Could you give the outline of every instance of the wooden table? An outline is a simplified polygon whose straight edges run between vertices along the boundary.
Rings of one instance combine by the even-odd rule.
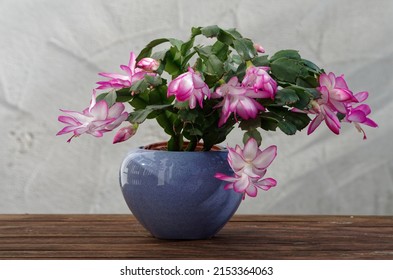
[[[235,216],[216,237],[208,240],[188,241],[159,240],[151,237],[131,215],[0,215],[0,259],[393,259],[393,217],[383,216],[247,216]]]

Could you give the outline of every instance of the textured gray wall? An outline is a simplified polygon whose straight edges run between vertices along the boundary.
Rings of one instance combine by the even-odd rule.
[[[149,40],[158,37],[172,37],[187,38],[191,27],[215,24],[228,28],[235,27],[246,36],[262,44],[269,54],[286,47],[298,49],[303,56],[314,61],[327,70],[338,74],[345,73],[351,87],[355,92],[367,89],[370,93],[369,103],[373,109],[372,117],[381,126],[377,129],[366,128],[369,138],[366,142],[353,126],[345,124],[340,137],[334,135],[323,125],[311,137],[303,133],[290,137],[279,133],[264,133],[264,145],[276,143],[279,148],[279,155],[267,174],[276,178],[280,185],[268,192],[261,192],[258,198],[245,200],[238,213],[361,214],[393,214],[393,123],[390,116],[393,111],[392,92],[393,41],[393,1],[354,1],[315,1],[307,0],[285,1],[200,1],[162,0],[146,1],[98,1],[6,0],[0,2],[0,142],[0,213],[128,213],[118,185],[117,173],[120,161],[128,149],[166,138],[154,123],[145,124],[135,137],[126,143],[111,145],[113,134],[100,139],[84,135],[69,144],[65,143],[67,137],[55,137],[56,132],[62,127],[56,120],[59,108],[81,110],[88,104],[92,88],[98,79],[97,71],[118,71],[118,65],[126,63],[130,49],[138,53]],[[234,132],[227,141],[231,146],[240,141],[241,135]]]

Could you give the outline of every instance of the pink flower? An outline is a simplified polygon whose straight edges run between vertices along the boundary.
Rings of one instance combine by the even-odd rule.
[[[113,142],[113,144],[122,142],[127,140],[132,137],[136,133],[138,126],[138,124],[136,123],[122,128],[118,130],[118,131],[114,137]]]
[[[228,162],[234,172],[234,176],[232,177],[219,173],[214,176],[217,178],[229,182],[225,187],[225,189],[232,189],[237,192],[245,193],[253,197],[257,195],[257,188],[267,190],[276,185],[276,181],[272,178],[262,179],[267,172],[267,168],[273,161],[277,154],[277,146],[271,146],[262,151],[258,148],[258,144],[254,138],[250,138],[246,143],[243,150],[237,145],[235,149],[228,147]]]
[[[336,113],[340,113],[345,115],[344,121],[354,123],[356,128],[364,135],[363,139],[366,139],[366,135],[363,129],[361,128],[360,123],[373,127],[377,127],[377,124],[372,120],[367,117],[371,112],[371,110],[369,106],[365,104],[357,105],[361,102],[365,101],[368,96],[368,92],[361,92],[354,95],[349,89],[343,76],[337,77],[331,72],[328,74],[321,74],[319,78],[320,85],[317,89],[321,92],[321,98],[312,102],[313,108],[306,113],[317,114],[317,115],[310,124],[308,128],[308,134],[311,134],[320,124],[324,120],[329,129],[336,134],[339,134],[341,125]]]
[[[253,45],[255,49],[258,53],[265,53],[265,50],[260,44],[254,43],[254,45]]]
[[[189,101],[189,107],[193,110],[196,106],[197,101],[200,107],[203,108],[203,101],[205,96],[210,97],[210,92],[209,87],[205,84],[200,75],[196,73],[190,66],[188,72],[184,73],[173,80],[169,83],[168,89],[167,96],[175,96],[178,101],[182,102]]]
[[[367,139],[367,137],[364,131],[360,125],[361,124],[363,124],[372,127],[378,127],[377,123],[376,123],[367,116],[371,113],[371,108],[366,104],[361,104],[356,106],[356,102],[352,102],[352,103],[347,104],[347,114],[344,120],[351,123],[354,123],[356,128],[358,129],[358,131],[363,133],[363,139]],[[361,92],[356,94],[355,93],[355,98],[359,103],[365,101],[368,97],[368,92]]]
[[[237,145],[236,145],[235,149],[228,147],[228,161],[231,167],[235,173],[239,175],[243,173],[253,177],[263,176],[267,168],[275,158],[277,154],[277,147],[273,145],[269,147],[262,151],[258,147],[257,141],[253,138],[250,138],[246,143],[243,150]]]
[[[232,113],[239,115],[243,119],[252,119],[256,118],[259,112],[266,110],[261,104],[257,102],[254,98],[269,98],[270,94],[260,91],[255,92],[255,91],[242,87],[238,82],[237,77],[232,77],[227,83],[222,85],[213,93],[212,98],[219,98],[223,97],[223,101],[219,103],[216,107],[222,107],[220,119],[218,125],[220,127],[224,124]]]
[[[346,113],[345,102],[352,101],[357,101],[353,94],[349,89],[347,85],[343,75],[336,77],[334,73],[330,72],[328,75],[324,73],[320,75],[319,80],[320,85],[317,89],[321,92],[323,91],[328,92],[329,99],[328,101],[334,110],[344,114]]]
[[[313,108],[307,112],[309,113],[317,115],[312,121],[308,127],[308,134],[310,134],[324,121],[330,130],[335,134],[339,134],[341,126],[340,121],[337,116],[338,112],[345,114],[347,113],[347,104],[353,101],[357,101],[353,94],[349,89],[343,76],[336,77],[334,73],[330,72],[329,74],[321,74],[319,77],[319,86],[317,88],[321,94],[321,98],[312,102]]]
[[[320,125],[323,120],[331,131],[336,134],[340,134],[339,133],[341,126],[340,122],[334,110],[334,108],[329,101],[329,93],[326,88],[321,88],[321,99],[313,101],[313,109],[308,111],[308,113],[314,114],[318,115],[310,122],[307,133],[308,135],[315,131],[316,128]]]
[[[272,98],[273,99],[277,90],[277,82],[269,75],[267,71],[269,71],[270,67],[258,67],[252,66],[248,68],[247,69],[246,74],[242,82],[243,87],[248,87],[253,88],[255,92],[262,91],[269,94],[270,98]]]
[[[70,142],[72,138],[80,135],[84,133],[90,134],[96,137],[102,137],[104,133],[112,130],[119,126],[124,121],[128,118],[128,112],[123,112],[125,108],[122,103],[116,103],[109,108],[107,103],[103,100],[96,102],[96,92],[94,89],[89,107],[85,109],[80,113],[75,111],[65,110],[60,110],[69,116],[59,116],[57,120],[68,125],[56,134],[60,135],[73,132],[73,136],[66,142]]]
[[[100,85],[96,88],[100,90],[110,88],[118,89],[130,87],[137,81],[143,79],[147,72],[140,68],[135,67],[136,62],[135,55],[132,51],[130,54],[130,59],[128,65],[121,65],[120,67],[126,74],[108,73],[102,72],[98,75],[109,78],[111,79],[107,81],[100,81],[96,83]],[[154,74],[149,73],[153,76]]]
[[[229,183],[225,185],[224,189],[227,190],[233,189],[234,191],[239,193],[243,193],[243,199],[245,199],[246,194],[251,197],[255,197],[257,194],[257,188],[259,188],[266,191],[270,189],[271,187],[275,187],[277,184],[276,180],[272,178],[268,178],[262,179],[262,177],[251,177],[244,174],[240,176],[235,174],[236,176],[232,177],[219,173],[214,176],[218,179],[229,182]]]
[[[151,72],[155,71],[159,68],[160,64],[158,61],[152,58],[143,58],[137,63],[137,67],[141,68],[142,69],[147,72]]]

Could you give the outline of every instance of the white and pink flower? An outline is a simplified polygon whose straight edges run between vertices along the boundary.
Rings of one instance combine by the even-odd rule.
[[[257,188],[264,190],[268,190],[272,187],[276,186],[277,182],[272,178],[263,178],[267,171],[268,166],[270,165],[277,155],[277,147],[273,145],[262,151],[258,147],[257,141],[253,138],[249,138],[242,150],[238,145],[234,149],[228,146],[228,163],[234,172],[234,176],[229,176],[218,172],[215,176],[218,179],[229,182],[229,183],[225,185],[225,189],[232,189],[237,192],[242,193],[246,194],[252,197],[257,196]]]
[[[136,82],[143,79],[146,74],[151,75],[155,75],[154,73],[149,73],[143,68],[150,68],[149,72],[151,72],[154,67],[155,69],[155,64],[151,61],[146,59],[140,62],[143,67],[140,68],[136,67],[136,57],[132,51],[130,54],[130,59],[128,65],[121,65],[120,68],[126,73],[124,74],[111,73],[103,72],[99,73],[99,75],[111,79],[107,81],[100,81],[96,83],[100,85],[96,88],[100,90],[111,88],[118,89],[130,87]]]
[[[330,130],[336,134],[339,134],[341,126],[340,121],[337,116],[338,112],[346,116],[342,119],[347,122],[354,123],[356,128],[364,134],[363,139],[367,138],[365,133],[359,124],[364,124],[373,127],[379,126],[367,116],[371,113],[370,107],[366,104],[359,104],[368,98],[368,92],[360,92],[354,95],[348,87],[343,75],[336,77],[334,73],[330,72],[329,74],[320,74],[319,81],[320,86],[317,88],[321,94],[321,98],[316,100],[312,101],[312,109],[304,112],[317,115],[310,124],[308,128],[308,134],[312,134],[322,121],[324,121]]]
[[[277,91],[277,82],[270,76],[268,72],[271,69],[268,67],[260,67],[252,66],[247,68],[245,77],[243,78],[242,83],[243,87],[252,88],[255,92],[262,91],[266,93],[273,99]]]
[[[232,112],[235,116],[235,119],[238,114],[243,120],[252,119],[256,118],[259,112],[266,110],[263,106],[254,99],[257,98],[269,98],[271,94],[261,91],[254,92],[254,90],[245,88],[238,83],[237,77],[232,77],[227,83],[222,85],[213,93],[212,98],[224,98],[216,107],[217,108],[221,107],[221,113],[218,125],[221,127],[228,119]]]
[[[353,94],[349,89],[343,75],[336,77],[334,73],[330,72],[329,74],[321,74],[319,78],[319,85],[320,85],[317,89],[321,92],[325,93],[329,96],[327,100],[330,107],[335,111],[345,114],[346,110],[345,106],[346,102],[357,102],[357,101]]]
[[[334,109],[334,108],[329,101],[329,93],[326,88],[322,87],[320,93],[321,91],[321,98],[317,100],[312,102],[313,108],[306,112],[310,114],[314,114],[318,115],[310,122],[307,133],[308,135],[314,132],[316,128],[320,125],[323,120],[325,123],[332,132],[336,134],[339,134],[341,126],[340,122]]]
[[[151,72],[155,71],[159,68],[160,64],[158,61],[152,58],[143,58],[137,63],[137,67],[138,67],[143,70],[147,72]]]
[[[85,133],[90,134],[96,137],[102,137],[105,132],[111,131],[117,127],[128,118],[128,113],[124,111],[125,107],[122,103],[114,103],[110,108],[104,100],[96,102],[96,92],[94,89],[89,107],[83,110],[82,113],[68,110],[60,110],[68,115],[66,116],[59,116],[57,120],[68,125],[58,132],[57,135],[60,135],[72,132],[73,136],[66,142],[70,142],[72,138]]]
[[[358,103],[365,101],[368,97],[368,92],[360,92],[354,95],[357,101],[358,102],[351,102],[346,105],[347,113],[344,121],[351,123],[353,123],[359,132],[363,133],[363,139],[367,139],[366,133],[360,125],[363,124],[372,127],[378,127],[377,123],[368,117],[371,112],[370,106],[366,104],[362,104],[358,105]]]
[[[167,96],[175,96],[177,101],[184,102],[188,101],[191,109],[195,109],[197,102],[202,109],[203,107],[203,101],[205,97],[210,98],[210,89],[202,79],[200,75],[194,71],[190,66],[187,72],[182,74],[170,82],[168,89]]]
[[[255,43],[253,45],[255,49],[258,53],[265,53],[265,49],[259,44]]]
[[[133,136],[134,136],[137,130],[139,124],[135,123],[119,129],[117,133],[115,135],[113,140],[113,144],[123,142],[129,139]]]

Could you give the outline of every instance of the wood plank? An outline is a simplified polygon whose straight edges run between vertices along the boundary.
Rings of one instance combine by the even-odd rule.
[[[353,259],[393,259],[393,217],[387,216],[267,216],[251,215],[235,216],[216,237],[208,240],[186,241],[161,240],[153,238],[131,215],[0,215],[0,259],[193,259]]]

